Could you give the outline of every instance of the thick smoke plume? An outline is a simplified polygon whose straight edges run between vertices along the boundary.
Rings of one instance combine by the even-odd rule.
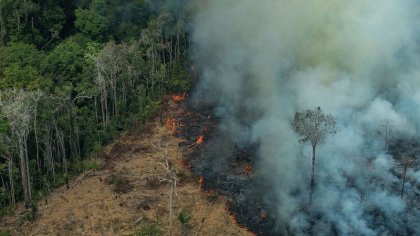
[[[396,139],[418,139],[420,124],[420,62],[418,44],[419,1],[371,0],[338,1],[334,0],[244,0],[238,1],[213,0],[196,3],[197,12],[192,29],[192,39],[195,53],[193,57],[200,70],[200,81],[195,95],[198,101],[213,104],[221,121],[219,130],[239,147],[258,143],[257,173],[262,174],[272,189],[263,193],[274,209],[279,233],[306,234],[309,227],[318,235],[338,234],[343,235],[420,235],[420,210],[411,197],[419,194],[420,172],[415,167],[408,170],[407,195],[401,198],[399,192],[401,177],[396,166],[399,157],[392,155],[386,143]],[[316,183],[312,206],[308,205],[310,170],[310,147],[300,143],[290,124],[295,112],[318,106],[337,118],[339,132],[319,145],[315,177]]]

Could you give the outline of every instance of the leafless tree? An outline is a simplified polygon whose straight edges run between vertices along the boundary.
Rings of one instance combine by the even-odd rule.
[[[123,69],[127,67],[128,63],[126,59],[128,54],[129,50],[128,46],[124,44],[115,44],[114,41],[106,44],[100,54],[100,60],[103,65],[102,68],[102,73],[104,74],[107,81],[111,89],[112,96],[112,111],[114,116],[118,115],[119,111],[117,103],[117,80],[119,76]]]
[[[87,57],[91,59],[94,63],[96,68],[96,71],[95,84],[99,93],[99,102],[101,107],[101,111],[102,123],[104,130],[109,121],[108,102],[108,90],[107,85],[104,74],[103,73],[104,69],[104,65],[101,60],[100,53],[96,53],[94,54],[88,54]],[[95,99],[95,108],[97,111],[96,106],[96,102],[98,98],[96,96]]]
[[[334,117],[330,115],[323,113],[320,107],[318,107],[312,110],[309,109],[305,111],[296,113],[292,125],[293,129],[300,135],[303,137],[300,141],[304,143],[309,142],[312,147],[312,171],[311,175],[310,196],[310,203],[312,200],[312,196],[314,185],[315,159],[316,161],[316,148],[319,143],[323,141],[328,134],[336,134],[336,122]]]
[[[38,104],[40,100],[44,95],[44,93],[43,92],[38,90],[31,93],[31,98],[34,102],[34,110],[33,114],[34,114],[33,124],[34,132],[36,147],[36,154],[38,171],[41,171],[39,155],[39,150],[38,131],[37,117],[38,109]]]
[[[30,179],[27,146],[27,139],[31,127],[30,125],[34,116],[33,112],[34,112],[33,92],[13,89],[13,90],[4,91],[0,92],[0,102],[1,116],[7,120],[12,132],[17,138],[19,149],[20,167],[21,171],[22,183],[24,194],[25,205],[28,206],[31,200],[31,184]]]
[[[87,54],[86,56],[93,61],[96,68],[96,74],[95,82],[99,96],[99,101],[101,106],[102,122],[104,129],[109,121],[110,114],[116,117],[119,113],[117,98],[118,100],[118,79],[123,70],[129,67],[127,59],[129,48],[126,44],[115,44],[114,41],[106,44],[102,50],[93,54]],[[108,98],[110,89],[111,93],[111,113],[109,110]],[[126,96],[124,88],[122,91],[122,97]],[[96,104],[96,97],[95,102]]]
[[[411,156],[406,154],[403,154],[401,158],[398,160],[397,164],[399,169],[401,169],[402,173],[402,185],[400,193],[401,198],[403,198],[405,188],[405,184],[407,176],[407,171],[411,164],[412,164],[413,160]]]

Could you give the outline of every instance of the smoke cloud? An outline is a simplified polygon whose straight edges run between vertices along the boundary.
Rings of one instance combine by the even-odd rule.
[[[317,235],[337,234],[342,235],[401,235],[420,234],[420,214],[418,205],[413,208],[408,192],[419,194],[420,172],[414,168],[408,172],[407,197],[400,198],[399,191],[401,180],[395,170],[396,158],[387,151],[385,137],[386,124],[389,124],[389,139],[404,138],[417,138],[420,125],[420,74],[418,38],[419,34],[417,25],[420,19],[418,1],[371,0],[338,1],[334,0],[244,0],[238,1],[213,0],[196,3],[197,12],[192,29],[192,39],[195,50],[193,58],[200,69],[200,79],[195,96],[198,102],[212,103],[216,108],[216,115],[221,118],[219,129],[238,146],[245,146],[255,142],[259,144],[257,170],[272,187],[265,195],[275,196],[270,203],[275,211],[279,233],[285,233],[287,229],[294,234],[305,234],[313,219],[313,228]],[[290,124],[295,112],[318,107],[336,117],[339,131],[336,135],[328,138],[317,149],[316,184],[312,206],[308,207],[311,153],[309,145],[301,144]]]

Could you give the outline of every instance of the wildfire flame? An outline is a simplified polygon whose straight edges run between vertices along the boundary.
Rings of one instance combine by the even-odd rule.
[[[188,140],[180,138],[177,138],[178,142],[180,143],[184,143],[188,142]]]
[[[201,191],[203,188],[204,181],[204,177],[202,176],[200,176],[199,181],[199,187]]]
[[[186,94],[185,93],[183,94],[177,94],[172,96],[172,100],[176,103],[180,103],[181,102],[186,98]]]
[[[172,132],[172,134],[175,134],[176,132],[176,120],[173,118],[168,118],[165,124],[166,128]]]
[[[197,146],[198,145],[202,144],[204,139],[204,135],[200,135],[198,138],[196,144],[197,142]]]

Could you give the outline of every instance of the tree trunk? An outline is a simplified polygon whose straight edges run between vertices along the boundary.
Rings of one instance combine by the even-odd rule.
[[[177,31],[176,44],[176,53],[175,58],[177,62],[179,60],[180,48],[180,30],[178,27]]]
[[[52,152],[51,133],[51,128],[48,126],[46,126],[45,143],[44,142],[45,148],[45,160],[46,160],[48,165],[48,169],[51,170],[53,177],[53,181],[54,185],[56,181],[55,170],[55,166]]]
[[[98,121],[98,114],[97,101],[98,97],[96,96],[94,96],[94,100],[95,114],[96,121]]]
[[[7,189],[8,189],[6,184],[4,180],[4,178],[2,174],[0,174],[0,176],[2,183],[3,188],[6,193],[8,193]]]
[[[113,112],[114,117],[117,117],[118,116],[117,101],[117,90],[116,77],[114,77],[112,81],[112,85],[113,99],[113,108],[114,106]]]
[[[16,8],[17,7],[14,7],[14,11],[16,18],[16,22],[18,31],[20,31],[20,16]]]
[[[311,176],[310,193],[310,203],[312,203],[312,199],[314,186],[314,175],[315,169],[316,149],[316,145],[313,145],[312,148],[312,169]]]
[[[15,196],[14,182],[13,177],[13,161],[11,157],[8,162],[8,175],[10,187],[11,205],[14,205],[16,203]]]
[[[28,10],[28,2],[25,0],[23,2],[24,18],[24,23],[26,24],[28,21],[28,15],[29,17]]]
[[[20,162],[21,174],[22,188],[23,186],[24,195],[25,207],[28,208],[30,203],[31,199],[29,188],[28,179],[28,173],[26,159],[23,140],[23,137],[19,137],[19,154]]]
[[[25,154],[26,163],[27,179],[29,193],[30,199],[32,195],[32,191],[30,175],[29,160],[28,154],[27,139],[27,133],[24,137],[24,143],[23,141]]]
[[[81,156],[80,142],[79,127],[76,127],[75,133],[76,137],[77,151],[77,157],[80,158]]]
[[[105,118],[105,124],[106,126],[109,122],[109,118],[108,103],[108,96],[106,88],[104,88],[103,98],[102,98],[104,103],[103,106],[104,106]]]
[[[38,171],[41,173],[41,169],[39,155],[39,145],[37,131],[37,104],[35,105],[34,118],[34,132],[36,147],[36,155]]]
[[[2,7],[0,5],[0,40],[3,45],[4,45],[5,42],[4,41],[7,33],[6,28],[6,27],[3,15]]]
[[[173,37],[171,34],[169,45],[169,57],[170,55],[169,59],[170,69],[173,69],[174,65],[173,67],[173,55],[174,57],[173,52]]]
[[[169,236],[173,236],[173,198],[174,188],[174,184],[173,180],[171,180],[170,185],[171,186],[170,189],[170,210],[169,208],[170,214],[170,221]]]
[[[121,91],[122,95],[122,107],[119,109],[121,109],[121,113],[124,114],[124,111],[127,112],[127,95],[126,82],[125,78],[122,82],[122,88],[121,86],[122,93]]]
[[[58,128],[57,123],[58,122],[54,121],[54,125],[56,136],[57,141],[56,139],[57,154],[60,154],[62,158],[64,171],[64,174],[67,175],[67,160],[65,151],[64,140],[63,140],[64,138],[61,131]],[[60,152],[61,149],[61,154]]]

